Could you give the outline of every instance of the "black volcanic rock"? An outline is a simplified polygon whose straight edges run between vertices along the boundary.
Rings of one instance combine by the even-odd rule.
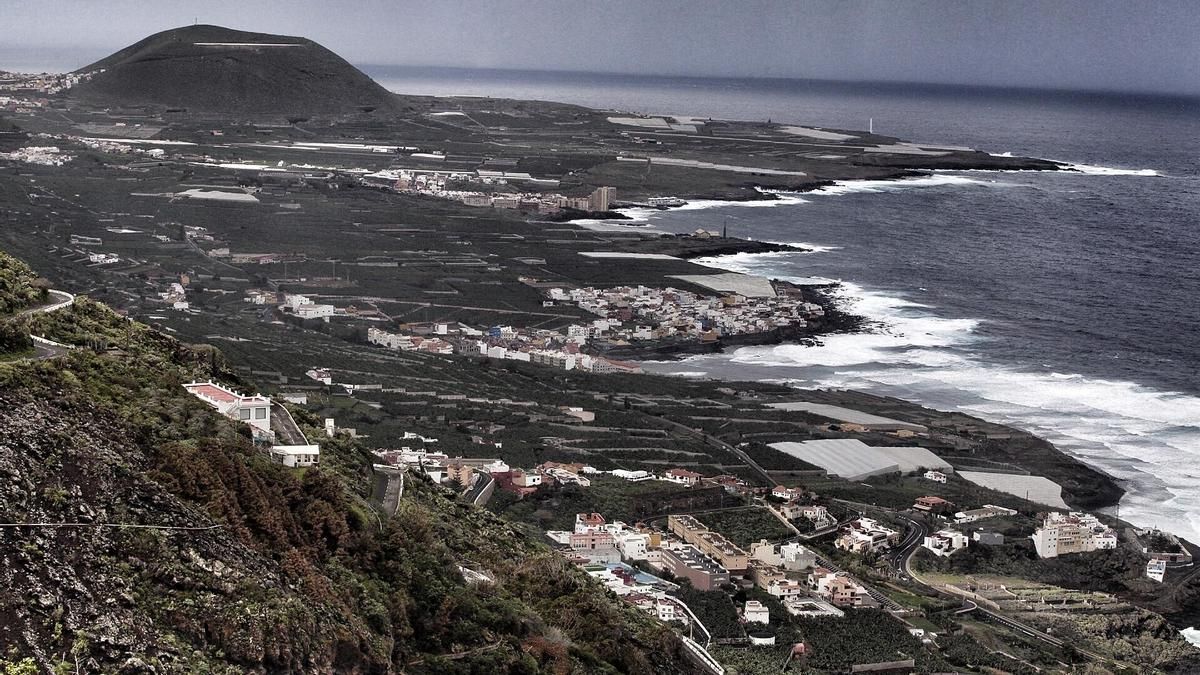
[[[68,95],[84,102],[99,105],[156,105],[209,113],[290,115],[343,114],[375,110],[386,112],[399,108],[399,99],[342,58],[317,43],[304,38],[239,31],[211,25],[196,25],[156,33],[76,72],[97,72],[91,79],[72,88]]]

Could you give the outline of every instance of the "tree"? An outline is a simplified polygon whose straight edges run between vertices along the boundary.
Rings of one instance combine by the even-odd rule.
[[[12,321],[0,322],[0,353],[14,353],[27,351],[33,348],[33,341],[29,334]]]

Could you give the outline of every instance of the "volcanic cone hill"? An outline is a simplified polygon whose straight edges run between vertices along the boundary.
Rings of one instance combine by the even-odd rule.
[[[156,105],[205,113],[294,115],[345,114],[376,111],[387,112],[399,108],[400,99],[327,48],[305,38],[240,31],[209,25],[196,25],[161,32],[150,36],[99,61],[77,70],[94,76],[70,90],[70,97],[95,105]]]

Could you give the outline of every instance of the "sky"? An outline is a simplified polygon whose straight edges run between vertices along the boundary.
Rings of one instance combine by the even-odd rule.
[[[310,37],[356,64],[583,71],[669,75],[799,78],[936,83],[1187,94],[1200,96],[1200,7],[1195,0],[1010,0],[989,2],[961,0],[851,0],[816,2],[800,0],[173,0],[0,0],[0,69],[74,69],[158,31],[195,22]]]

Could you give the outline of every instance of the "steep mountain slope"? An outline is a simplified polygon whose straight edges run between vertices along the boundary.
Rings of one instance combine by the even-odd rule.
[[[46,295],[46,287],[38,278],[35,272],[23,262],[0,251],[0,317],[20,310],[44,300]]]
[[[211,25],[196,25],[159,32],[77,71],[95,73],[94,77],[72,88],[69,95],[85,102],[100,105],[154,105],[183,108],[193,112],[217,112],[229,114],[270,114],[287,115],[342,114],[374,110],[387,111],[397,108],[399,99],[333,52],[306,38],[239,31]]]
[[[190,379],[226,376],[219,352],[187,346],[82,298],[67,310],[23,318],[23,327],[80,347],[58,359],[0,364],[0,525],[0,669],[13,664],[82,672],[553,673],[684,673],[676,635],[608,595],[567,562],[480,509],[450,501],[439,487],[411,476],[399,514],[383,521],[364,503],[371,455],[350,439],[322,444],[322,467],[299,472],[274,464],[252,446],[244,427],[214,413],[179,386]],[[460,565],[490,575],[492,582],[467,583]]]

